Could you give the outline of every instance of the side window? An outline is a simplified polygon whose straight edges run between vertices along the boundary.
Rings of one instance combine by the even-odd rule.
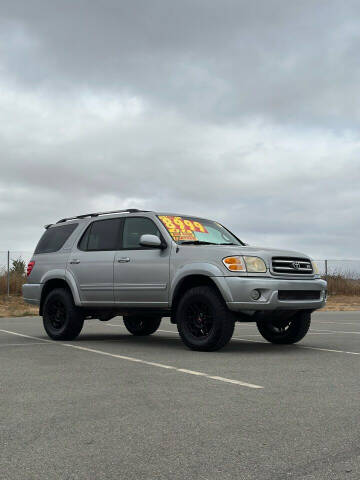
[[[67,240],[79,224],[75,223],[52,227],[51,227],[45,231],[38,244],[35,250],[34,254],[50,253],[55,252],[61,249]]]
[[[105,220],[94,221],[88,228],[78,244],[79,249],[87,251],[107,251],[116,250],[118,247],[120,220],[118,219],[109,219]]]
[[[82,236],[80,241],[78,244],[78,248],[81,250],[86,251],[87,249],[88,242],[89,236],[91,230],[92,224],[89,225],[91,226],[88,226],[85,232]]]
[[[161,238],[160,231],[152,220],[148,218],[136,217],[131,218],[126,218],[125,220],[123,234],[123,249],[145,249],[148,247],[142,247],[139,242],[140,242],[140,237],[144,234],[150,234],[155,235]]]

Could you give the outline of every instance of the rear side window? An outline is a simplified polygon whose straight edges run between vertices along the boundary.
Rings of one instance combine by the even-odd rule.
[[[120,219],[108,219],[93,222],[86,231],[78,245],[79,249],[86,251],[109,251],[117,249],[119,242]]]
[[[68,224],[56,227],[53,227],[46,230],[40,240],[35,250],[35,254],[50,253],[60,250],[70,236],[79,224],[75,224]]]

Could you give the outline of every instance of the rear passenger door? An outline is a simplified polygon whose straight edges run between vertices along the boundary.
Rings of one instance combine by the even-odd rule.
[[[119,244],[120,235],[122,220],[119,218],[96,220],[89,225],[79,242],[74,248],[70,257],[67,268],[72,274],[76,281],[82,302],[88,304],[94,304],[105,305],[114,303],[114,291],[113,287],[114,275],[114,261],[116,250]]]
[[[140,245],[140,237],[144,234],[149,234],[156,235],[161,238],[161,234],[158,228],[152,219],[145,217],[138,217],[132,216],[124,219],[121,249],[115,254],[114,273],[114,294],[116,303],[137,307],[168,307],[169,266],[170,247],[164,249],[148,247],[144,247]]]

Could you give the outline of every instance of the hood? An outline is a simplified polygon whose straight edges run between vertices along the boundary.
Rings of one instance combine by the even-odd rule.
[[[274,248],[268,248],[248,245],[244,246],[240,246],[236,245],[232,246],[220,245],[222,246],[214,245],[185,245],[180,248],[190,248],[195,250],[202,254],[206,252],[213,254],[217,254],[223,257],[234,255],[242,255],[257,256],[261,257],[265,260],[271,260],[272,257],[280,256],[289,257],[305,258],[311,260],[309,256],[301,252],[290,250],[286,250]]]
[[[268,248],[257,246],[253,246],[247,245],[243,247],[235,246],[225,248],[235,248],[243,253],[240,254],[245,255],[256,255],[261,256],[261,254],[267,257],[281,256],[290,257],[294,257],[305,258],[310,259],[310,257],[302,252],[292,250],[288,250],[275,248]]]
[[[311,260],[309,256],[297,251],[287,250],[272,248],[267,248],[255,246],[240,246],[236,245],[232,246],[204,245],[180,245],[180,257],[185,256],[182,258],[186,259],[186,263],[197,262],[208,262],[219,265],[223,268],[222,259],[228,256],[246,256],[257,256],[263,259],[270,271],[272,264],[272,258],[276,256],[301,258]]]

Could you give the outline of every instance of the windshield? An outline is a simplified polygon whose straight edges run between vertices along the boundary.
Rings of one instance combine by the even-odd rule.
[[[187,217],[160,215],[158,217],[162,222],[175,242],[179,244],[187,244],[191,245],[202,244],[229,245],[244,245],[244,244],[220,224],[214,221]]]

